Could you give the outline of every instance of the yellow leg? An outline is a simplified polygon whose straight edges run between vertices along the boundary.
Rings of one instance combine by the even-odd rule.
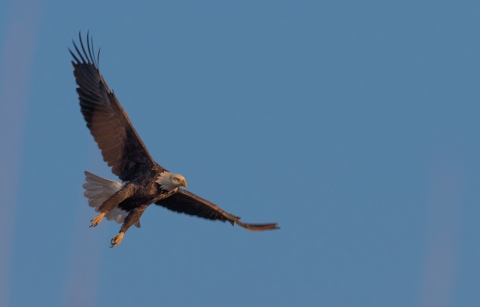
[[[105,213],[101,213],[101,214],[95,217],[91,220],[92,223],[90,227],[94,227],[96,226],[101,222],[105,215]]]
[[[122,240],[124,236],[124,232],[120,232],[119,235],[116,236],[111,239],[111,244],[113,245],[109,246],[112,248],[116,246],[121,243]]]

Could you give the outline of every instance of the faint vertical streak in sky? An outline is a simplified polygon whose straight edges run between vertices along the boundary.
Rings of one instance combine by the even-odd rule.
[[[11,254],[17,186],[22,145],[26,109],[30,87],[29,80],[33,63],[35,44],[40,16],[40,0],[13,0],[6,15],[8,19],[3,30],[4,38],[0,58],[0,306],[9,306],[9,271]]]
[[[62,306],[75,307],[83,307],[94,306],[97,293],[99,286],[99,276],[98,271],[101,267],[104,252],[108,246],[109,241],[101,241],[104,227],[105,219],[99,227],[89,228],[91,218],[97,214],[94,209],[88,206],[88,200],[83,197],[78,205],[71,242],[72,242],[67,269],[67,274],[63,298]],[[105,167],[102,160],[97,146],[92,144],[88,152],[88,159],[87,168],[93,170]],[[79,108],[78,103],[72,102],[72,106]],[[85,134],[90,133],[85,128]],[[82,116],[79,110],[78,117]],[[83,174],[77,174],[83,178]]]
[[[461,168],[454,164],[445,163],[436,165],[431,173],[431,181],[430,192],[427,208],[426,244],[425,255],[419,298],[419,305],[422,307],[441,307],[450,306],[455,284],[457,265],[457,252],[459,228],[459,222],[462,188],[462,175]]]
[[[72,244],[67,267],[67,278],[64,291],[62,306],[75,307],[86,307],[95,305],[96,291],[99,285],[97,269],[98,271],[104,250],[108,242],[105,242],[105,246],[100,246],[99,241],[100,233],[98,228],[89,228],[89,221],[95,214],[94,210],[89,210],[87,199],[77,202],[78,206],[71,243]]]

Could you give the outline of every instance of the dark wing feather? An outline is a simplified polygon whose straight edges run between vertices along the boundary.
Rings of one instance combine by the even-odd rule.
[[[157,205],[162,206],[170,210],[177,212],[212,220],[219,220],[223,222],[228,221],[232,224],[236,224],[246,229],[253,231],[258,231],[278,229],[277,223],[259,224],[249,224],[240,222],[240,217],[235,216],[224,211],[214,204],[190,192],[183,189],[178,189],[178,192],[169,197],[154,203]]]
[[[112,172],[124,181],[129,181],[152,168],[156,164],[148,152],[144,144],[138,135],[125,112],[113,93],[108,87],[99,71],[98,65],[99,61],[99,53],[94,57],[93,43],[87,34],[87,52],[79,32],[80,50],[74,42],[75,53],[69,50],[74,59],[72,63],[74,67],[74,75],[78,86],[77,91],[83,116],[91,133],[101,150],[104,161],[112,168]]]

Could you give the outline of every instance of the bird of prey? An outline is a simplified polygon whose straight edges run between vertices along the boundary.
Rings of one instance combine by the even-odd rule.
[[[72,41],[76,54],[69,49],[73,59],[74,75],[78,86],[77,90],[81,110],[87,126],[101,151],[104,160],[115,174],[122,182],[112,181],[85,171],[86,182],[83,186],[85,190],[84,194],[88,199],[89,206],[94,207],[96,211],[101,213],[91,220],[91,227],[95,227],[105,218],[113,220],[122,225],[118,235],[111,239],[111,247],[117,246],[122,240],[126,231],[133,225],[140,227],[140,218],[150,204],[155,204],[173,211],[212,220],[226,221],[252,231],[260,231],[278,229],[277,223],[255,224],[249,224],[241,222],[239,217],[226,212],[214,204],[180,187],[187,187],[187,182],[182,175],[170,172],[154,161],[113,92],[108,87],[99,70],[100,49],[95,57],[93,41],[87,32],[86,49],[79,32],[79,41],[81,49]]]

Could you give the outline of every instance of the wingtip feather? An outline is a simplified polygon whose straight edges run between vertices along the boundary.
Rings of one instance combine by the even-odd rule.
[[[253,224],[243,223],[238,220],[234,223],[248,230],[253,231],[261,231],[272,230],[281,229],[279,228],[277,223],[257,224]]]

